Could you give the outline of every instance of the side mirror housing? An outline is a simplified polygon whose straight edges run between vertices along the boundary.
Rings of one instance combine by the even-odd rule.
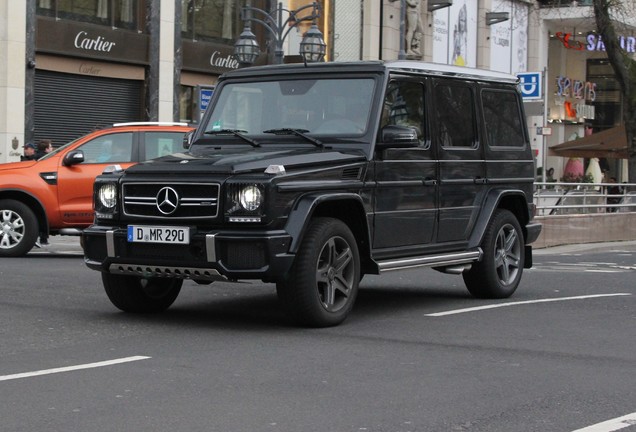
[[[64,157],[63,160],[63,165],[66,166],[70,166],[78,164],[84,162],[85,159],[83,151],[79,150],[69,151]]]
[[[419,132],[417,127],[396,125],[387,125],[381,129],[381,133],[380,140],[377,144],[381,149],[388,148],[402,147],[406,148],[419,146],[419,140],[418,138]]]

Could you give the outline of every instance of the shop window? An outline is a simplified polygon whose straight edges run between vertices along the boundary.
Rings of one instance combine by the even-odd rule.
[[[181,85],[180,87],[179,102],[179,117],[181,122],[193,123],[194,119],[193,113],[194,99],[194,87]]]
[[[102,25],[118,28],[124,28],[134,30],[141,29],[141,24],[137,21],[138,13],[144,2],[135,0],[38,0],[37,5],[37,15],[51,16],[56,18]]]
[[[518,99],[515,93],[505,91],[485,90],[482,94],[483,113],[484,117],[485,129],[488,139],[488,144],[492,147],[523,147],[525,143],[520,109]]]
[[[238,28],[240,24],[239,11],[234,0],[182,0],[182,32],[186,38],[197,40],[234,40],[238,35]]]

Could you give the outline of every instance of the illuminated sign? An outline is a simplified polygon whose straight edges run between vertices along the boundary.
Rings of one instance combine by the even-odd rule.
[[[558,32],[554,34],[556,38],[561,41],[562,45],[567,49],[577,50],[581,51],[587,49],[587,51],[605,51],[605,46],[601,36],[593,33],[586,36],[586,44],[580,41],[573,39],[573,35],[569,33]],[[618,41],[621,48],[628,53],[636,53],[636,37],[630,36],[619,36]]]

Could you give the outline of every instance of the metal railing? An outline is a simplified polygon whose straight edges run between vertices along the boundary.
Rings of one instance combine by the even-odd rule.
[[[598,213],[636,212],[636,184],[616,183],[576,183],[554,182],[535,182],[534,202],[537,208],[537,216],[584,214]]]

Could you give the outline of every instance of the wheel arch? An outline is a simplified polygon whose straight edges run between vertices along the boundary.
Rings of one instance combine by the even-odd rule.
[[[524,236],[524,241],[527,236],[526,226],[529,221],[528,203],[527,203],[524,192],[520,190],[508,189],[502,190],[491,190],[488,194],[485,200],[469,242],[469,248],[477,247],[481,244],[486,229],[496,209],[504,209],[510,211],[518,220]]]
[[[336,193],[332,194],[312,194],[304,196],[297,202],[289,216],[286,228],[287,232],[292,236],[292,242],[290,246],[290,253],[297,253],[302,242],[307,228],[311,219],[315,217],[329,217],[341,220],[348,226],[356,239],[360,255],[362,273],[373,272],[375,265],[371,259],[369,229],[362,200],[359,195],[351,193]]]
[[[24,191],[15,189],[0,190],[0,200],[9,199],[20,202],[28,206],[34,213],[37,219],[40,232],[49,232],[49,222],[43,205],[36,197]]]

